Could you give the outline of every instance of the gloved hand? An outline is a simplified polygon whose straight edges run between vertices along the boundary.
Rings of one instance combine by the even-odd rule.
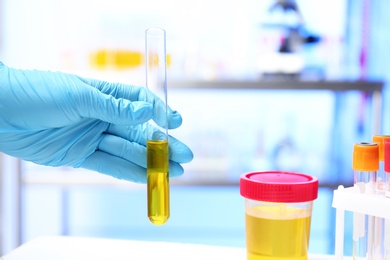
[[[53,166],[68,166],[85,168],[109,175],[121,179],[142,183],[146,183],[146,127],[144,123],[152,119],[158,124],[162,124],[161,120],[154,115],[154,107],[158,108],[162,101],[146,88],[82,78],[75,75],[58,72],[12,69],[0,62],[0,151],[13,156],[42,165]],[[190,162],[193,157],[191,150],[183,143],[170,136],[169,141],[169,154],[170,160],[169,171],[170,177],[183,175],[182,163]],[[172,129],[180,126],[182,121],[181,115],[169,108],[168,123],[168,128]],[[153,127],[149,135],[158,130]]]

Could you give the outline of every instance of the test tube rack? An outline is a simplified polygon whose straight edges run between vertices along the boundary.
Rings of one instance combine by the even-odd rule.
[[[334,191],[333,198],[332,207],[336,208],[335,252],[335,259],[344,259],[344,219],[345,211],[349,211],[384,218],[390,219],[390,198],[383,195],[371,194],[364,194],[359,192],[359,189],[352,187],[345,188],[341,185]]]

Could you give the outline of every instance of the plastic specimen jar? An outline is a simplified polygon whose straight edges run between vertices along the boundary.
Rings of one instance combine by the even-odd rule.
[[[318,181],[315,177],[304,174],[288,172],[272,171],[266,172],[254,172],[243,174],[240,179],[240,193],[245,199],[246,231],[247,260],[280,260],[284,259],[295,260],[302,260],[307,259],[309,241],[312,207],[313,201],[318,197]]]

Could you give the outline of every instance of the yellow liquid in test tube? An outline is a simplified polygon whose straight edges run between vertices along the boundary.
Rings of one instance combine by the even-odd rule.
[[[269,208],[261,207],[261,210],[254,209],[256,216],[246,213],[246,221],[247,251],[248,249],[247,258],[249,260],[308,260],[307,253],[310,231],[311,214],[306,214],[299,209],[295,209],[287,208],[287,214],[291,217],[281,217],[275,216],[275,208]],[[265,212],[266,217],[259,212]]]
[[[168,219],[170,215],[169,194],[169,162],[168,143],[167,139],[162,141],[147,141],[147,181],[148,217],[153,224],[160,225],[164,224]]]

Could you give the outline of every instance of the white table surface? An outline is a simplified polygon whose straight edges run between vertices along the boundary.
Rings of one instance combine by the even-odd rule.
[[[246,259],[246,252],[245,248],[226,247],[205,245],[164,242],[154,242],[93,238],[56,236],[52,237],[40,237],[26,243],[0,258],[2,260],[22,260],[26,259],[31,260],[87,260],[91,259],[98,260],[151,259],[168,260],[183,259]],[[309,260],[326,260],[335,259],[333,256],[310,255]]]

